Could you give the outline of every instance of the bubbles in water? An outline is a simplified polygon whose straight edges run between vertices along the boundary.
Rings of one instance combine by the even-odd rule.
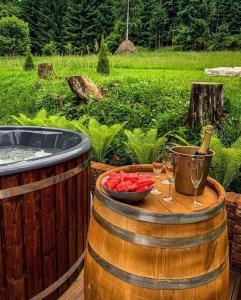
[[[32,159],[36,159],[50,155],[56,154],[57,153],[61,151],[58,149],[45,149],[35,148],[20,146],[15,146],[13,147],[0,147],[0,165],[3,164],[13,163],[18,162],[24,161]]]

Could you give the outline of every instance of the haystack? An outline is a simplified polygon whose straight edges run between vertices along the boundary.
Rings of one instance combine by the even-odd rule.
[[[138,51],[133,42],[127,39],[123,41],[120,45],[115,53],[118,54],[137,53],[136,52]]]

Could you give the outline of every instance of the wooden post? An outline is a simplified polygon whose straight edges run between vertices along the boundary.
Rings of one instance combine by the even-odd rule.
[[[189,109],[186,123],[190,128],[197,124],[202,125],[211,124],[218,128],[222,127],[223,122],[225,117],[224,110],[224,89],[223,84],[219,83],[193,82]]]
[[[126,40],[129,40],[129,24],[130,10],[130,0],[127,0],[127,23],[126,36]]]
[[[44,79],[48,79],[53,75],[54,75],[53,67],[52,64],[48,63],[43,63],[38,65],[38,74],[39,78]]]

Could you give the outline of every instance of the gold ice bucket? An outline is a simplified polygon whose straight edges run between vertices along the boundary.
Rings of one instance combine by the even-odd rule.
[[[175,147],[171,148],[171,152],[180,156],[178,170],[175,181],[175,187],[176,191],[182,194],[189,195],[194,195],[194,188],[192,184],[191,179],[188,163],[189,159],[197,152],[199,148],[198,147],[188,146],[178,146],[180,147]],[[211,150],[210,150],[208,154],[206,155],[202,155],[204,158],[204,171],[201,183],[200,184],[197,193],[200,196],[203,192],[206,184],[209,168],[211,164],[212,158],[215,154],[215,152]]]

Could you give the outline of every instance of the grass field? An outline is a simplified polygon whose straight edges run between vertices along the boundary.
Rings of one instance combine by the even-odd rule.
[[[111,74],[109,77],[101,76],[96,72],[97,56],[71,57],[63,57],[59,56],[49,57],[35,57],[35,64],[42,62],[52,62],[56,75],[55,79],[47,81],[38,81],[36,70],[28,72],[22,69],[24,58],[0,58],[0,124],[11,123],[11,115],[21,112],[28,114],[32,114],[36,111],[35,102],[49,94],[66,95],[72,95],[64,78],[70,75],[88,75],[100,85],[105,86],[110,82],[117,81],[124,84],[134,81],[144,86],[146,82],[156,86],[160,93],[164,91],[169,92],[169,97],[173,90],[176,99],[180,93],[180,101],[176,105],[182,105],[182,102],[188,103],[191,84],[194,81],[202,81],[223,82],[225,86],[225,98],[228,99],[232,106],[232,111],[241,114],[241,78],[226,78],[218,77],[212,78],[204,76],[204,69],[221,66],[241,66],[241,52],[203,52],[199,53],[193,52],[179,52],[163,51],[159,52],[142,52],[136,55],[120,56],[110,56],[111,70]]]

